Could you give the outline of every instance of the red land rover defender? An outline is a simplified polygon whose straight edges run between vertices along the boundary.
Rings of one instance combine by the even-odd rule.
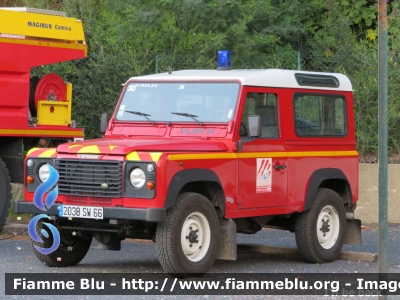
[[[147,239],[155,241],[160,263],[167,272],[175,276],[188,276],[206,273],[216,259],[236,260],[236,233],[254,234],[266,226],[294,232],[298,248],[305,261],[319,264],[337,259],[344,243],[360,244],[361,238],[361,221],[354,219],[354,211],[358,197],[358,155],[356,147],[351,81],[341,74],[268,69],[264,70],[186,70],[131,78],[125,83],[116,109],[108,124],[104,138],[60,145],[57,149],[33,149],[25,160],[25,187],[25,201],[16,201],[14,206],[17,213],[48,214],[61,235],[61,246],[53,253],[44,255],[34,250],[39,260],[51,267],[74,266],[84,258],[94,237],[103,249],[120,250],[121,241],[126,238]],[[55,204],[46,212],[40,210],[32,203],[35,189],[48,178],[48,163],[59,172],[58,188],[59,194]],[[47,249],[53,242],[51,236],[41,245]]]

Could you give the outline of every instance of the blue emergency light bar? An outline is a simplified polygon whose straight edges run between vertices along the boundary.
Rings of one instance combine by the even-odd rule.
[[[218,53],[218,61],[217,70],[229,70],[233,69],[231,67],[230,54],[229,50],[220,50]]]

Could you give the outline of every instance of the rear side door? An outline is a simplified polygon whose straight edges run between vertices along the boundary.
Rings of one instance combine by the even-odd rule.
[[[288,161],[285,146],[283,133],[281,112],[283,112],[282,102],[282,94],[279,89],[253,88],[245,88],[245,101],[242,105],[242,113],[240,130],[238,177],[239,209],[261,208],[286,206],[287,178],[287,165]],[[248,115],[259,115],[261,118],[261,136],[254,138],[248,136]]]

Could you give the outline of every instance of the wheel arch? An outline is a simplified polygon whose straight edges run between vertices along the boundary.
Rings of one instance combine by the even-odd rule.
[[[347,178],[343,171],[339,169],[335,168],[325,168],[314,171],[311,176],[308,183],[305,202],[304,211],[311,209],[313,205],[315,200],[315,196],[319,188],[327,188],[332,190],[338,193],[341,198],[344,205],[352,206],[352,194],[351,187]]]
[[[214,206],[219,208],[219,217],[224,216],[225,214],[224,192],[218,176],[214,171],[206,169],[197,168],[193,169],[178,171],[172,178],[168,190],[164,207],[169,208],[173,206],[179,194],[183,192],[193,192],[201,194],[210,200]]]

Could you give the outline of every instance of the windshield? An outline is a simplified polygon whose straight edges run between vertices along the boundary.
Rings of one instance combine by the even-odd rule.
[[[116,120],[125,121],[138,121],[153,122],[157,121],[168,122],[192,122],[200,124],[203,122],[228,122],[233,118],[238,97],[239,87],[239,83],[177,83],[130,83],[126,89],[116,115]]]

